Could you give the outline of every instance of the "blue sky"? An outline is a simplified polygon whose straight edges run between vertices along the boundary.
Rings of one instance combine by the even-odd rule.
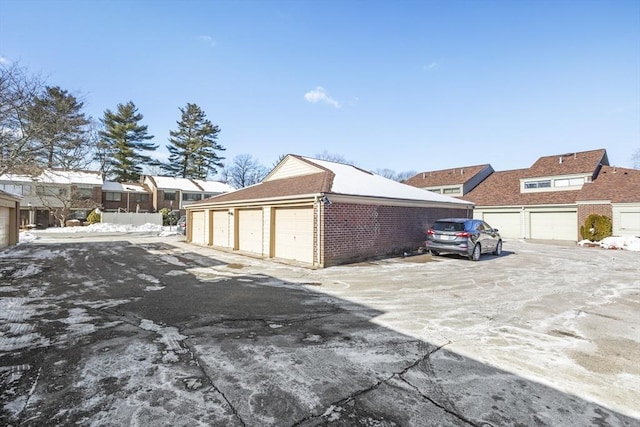
[[[229,160],[240,154],[251,154],[268,168],[284,153],[312,156],[325,151],[353,161],[361,168],[424,171],[489,163],[498,171],[528,167],[540,156],[606,148],[612,164],[631,168],[633,153],[640,148],[640,1],[542,1],[410,1],[406,0],[280,1],[55,1],[4,0],[0,2],[0,61],[17,63],[46,77],[48,85],[59,85],[84,99],[87,113],[96,118],[119,103],[134,101],[161,150],[180,117],[179,107],[196,102],[222,131],[219,139]]]

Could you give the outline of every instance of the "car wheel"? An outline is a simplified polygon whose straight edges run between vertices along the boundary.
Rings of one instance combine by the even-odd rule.
[[[434,256],[438,256],[439,254],[439,252],[438,251],[430,250],[429,253]]]
[[[476,244],[473,249],[473,251],[469,258],[473,261],[478,261],[480,258],[481,253],[481,249],[480,244]]]
[[[502,252],[502,242],[500,239],[497,244],[494,252],[493,252],[495,256],[500,256]]]

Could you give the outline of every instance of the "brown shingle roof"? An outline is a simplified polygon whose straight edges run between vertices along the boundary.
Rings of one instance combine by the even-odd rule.
[[[600,200],[609,200],[613,203],[635,203],[640,202],[640,170],[622,168],[607,166],[603,166],[595,180],[591,183],[585,184],[582,189],[577,200],[581,201]]]
[[[541,157],[528,169],[523,177],[541,177],[563,175],[586,173],[596,173],[600,164],[608,166],[608,160],[605,149],[599,149],[590,151],[563,154]]]
[[[421,188],[448,185],[457,185],[466,183],[482,170],[490,166],[491,165],[485,164],[483,165],[469,166],[442,170],[422,172],[408,179],[405,184]]]
[[[509,171],[495,172],[461,199],[473,202],[478,206],[499,206],[553,204],[575,203],[579,192],[575,190],[571,191],[558,191],[527,193],[520,193],[520,179],[526,177],[529,169],[518,169]]]
[[[228,202],[244,200],[269,199],[281,197],[309,194],[317,194],[331,191],[332,182],[334,177],[333,172],[327,171],[319,173],[269,181],[264,182],[232,192],[225,193],[193,204],[216,202]]]

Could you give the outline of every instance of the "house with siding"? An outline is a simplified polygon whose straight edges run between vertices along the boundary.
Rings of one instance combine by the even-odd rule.
[[[137,212],[142,213],[155,211],[153,204],[153,193],[145,184],[127,182],[123,183],[109,181],[105,181],[102,187],[102,210],[106,212]]]
[[[5,174],[0,176],[0,189],[21,196],[20,211],[20,226],[35,225],[42,227],[59,226],[56,216],[63,214],[68,219],[75,216],[84,217],[93,208],[101,205],[103,180],[100,172],[95,171],[46,169],[36,176],[32,176],[17,174]]]
[[[182,210],[189,204],[224,193],[234,190],[231,186],[223,182],[201,180],[186,178],[180,178],[161,176],[154,176],[148,175],[142,177],[141,182],[152,193],[152,207],[157,211],[164,208],[172,210]]]
[[[471,166],[433,171],[422,172],[408,179],[405,184],[409,185],[440,194],[444,194],[453,197],[461,197],[467,194],[489,176],[494,171],[491,165],[487,164]]]
[[[423,246],[428,225],[438,218],[453,216],[471,217],[473,203],[423,190],[391,180],[353,166],[289,154],[258,184],[187,205],[187,241],[224,250],[240,252],[260,257],[299,262],[305,265],[323,267],[359,261],[369,258],[402,253]]]
[[[519,238],[576,241],[581,239],[579,231],[588,216],[593,213],[601,214],[612,218],[614,235],[640,235],[640,170],[611,167],[605,148],[589,151],[569,153],[540,157],[530,168],[492,172],[469,191],[462,194],[460,198],[475,203],[474,218],[482,219],[500,230],[502,236],[508,238]],[[460,184],[457,174],[447,179],[441,175],[438,185],[444,188]],[[423,176],[428,177],[430,172],[424,172]]]

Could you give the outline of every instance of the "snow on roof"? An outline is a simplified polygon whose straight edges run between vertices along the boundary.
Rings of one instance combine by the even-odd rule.
[[[158,189],[172,189],[185,191],[198,192],[204,191],[195,183],[191,180],[187,178],[179,178],[160,176],[154,176],[152,177],[156,184]]]
[[[224,193],[234,191],[234,188],[227,184],[222,182],[214,181],[194,180],[199,186],[203,188],[204,192],[211,193]]]
[[[186,178],[178,178],[162,176],[153,176],[151,177],[159,189],[172,189],[181,190],[187,192],[196,192],[219,193],[234,191],[232,190],[234,189],[227,184],[216,181],[212,181],[198,180]]]
[[[5,180],[17,182],[31,182],[35,181],[47,184],[75,184],[98,185],[102,185],[103,181],[101,173],[97,171],[77,171],[73,170],[69,171],[57,170],[44,170],[39,176],[33,177],[25,175],[11,174],[7,174],[0,176],[0,180]]]
[[[108,181],[103,182],[102,191],[117,192],[135,192],[148,193],[147,189],[143,185],[134,183],[123,183]]]
[[[470,205],[470,202],[443,195],[438,194],[411,186],[365,171],[354,166],[338,163],[304,157],[305,160],[318,165],[334,173],[335,174],[331,191],[339,194],[378,197],[412,200],[453,203],[464,205]]]

